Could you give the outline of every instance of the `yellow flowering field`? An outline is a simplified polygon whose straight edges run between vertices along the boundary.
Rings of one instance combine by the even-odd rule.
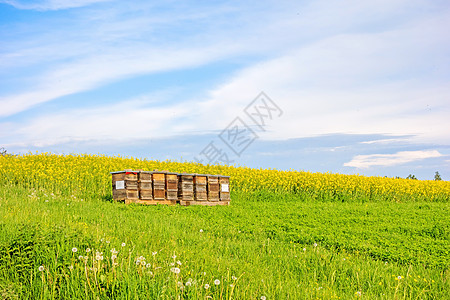
[[[388,178],[382,177],[369,177],[358,175],[347,175],[328,173],[301,172],[292,170],[288,171],[282,171],[271,169],[254,169],[237,166],[205,165],[189,162],[161,161],[132,158],[127,157],[83,154],[57,155],[48,153],[30,154],[15,156],[0,156],[0,181],[12,183],[19,183],[29,187],[36,187],[47,188],[65,195],[77,195],[85,197],[108,197],[111,193],[111,177],[109,172],[127,169],[160,170],[166,170],[176,172],[219,174],[231,176],[232,190],[254,193],[266,192],[295,194],[304,199],[342,201],[367,201],[378,200],[401,201],[438,201],[447,202],[450,198],[450,181],[430,181]]]

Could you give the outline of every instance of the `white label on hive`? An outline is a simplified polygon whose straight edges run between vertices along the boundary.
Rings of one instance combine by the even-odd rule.
[[[224,192],[229,192],[229,185],[227,184],[221,184],[221,191]]]
[[[116,181],[116,190],[123,189],[125,189],[125,181],[121,180],[123,181]]]

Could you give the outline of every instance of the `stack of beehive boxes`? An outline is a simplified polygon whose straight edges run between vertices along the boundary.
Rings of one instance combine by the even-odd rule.
[[[207,176],[205,175],[198,174],[194,174],[194,180],[193,178],[194,188],[194,200],[197,201],[207,201]]]
[[[193,201],[194,199],[194,184],[193,182],[194,174],[180,174],[178,177],[179,181],[178,182],[178,199],[181,201]]]
[[[153,185],[152,172],[144,171],[140,171],[139,174],[139,198],[143,200],[153,200]]]
[[[229,176],[197,174],[177,173],[165,171],[161,171],[123,170],[125,171],[112,172],[113,199],[117,201],[123,201],[126,203],[157,204],[174,204],[179,203],[183,205],[229,205],[230,201],[229,190]]]
[[[111,173],[114,181],[112,182],[113,188],[113,199],[125,200],[126,203],[139,199],[138,182],[138,172],[134,172],[131,170],[127,170],[123,171],[115,172]]]

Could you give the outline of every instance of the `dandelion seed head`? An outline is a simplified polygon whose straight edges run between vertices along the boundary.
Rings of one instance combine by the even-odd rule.
[[[75,253],[79,250],[75,247],[73,249],[72,247],[72,252]]]
[[[43,272],[45,270],[44,266],[40,265],[42,266],[39,266],[38,270],[41,272]]]
[[[205,289],[209,289],[210,287],[210,285],[209,284],[205,284],[204,287]]]
[[[123,247],[127,246],[126,245],[126,243],[124,242],[120,245]]]
[[[215,286],[216,285],[220,285],[220,281],[221,280],[217,279],[215,280],[214,281]]]
[[[179,274],[181,270],[179,268],[175,267],[173,268],[171,268],[170,271],[176,274]]]

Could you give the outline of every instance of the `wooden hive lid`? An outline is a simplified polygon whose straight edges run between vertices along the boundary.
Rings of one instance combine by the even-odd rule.
[[[171,172],[166,170],[158,171],[160,170],[155,170],[151,171],[152,173],[161,174],[166,174],[177,175],[180,173],[175,172]]]
[[[136,171],[134,171],[130,169],[125,169],[127,170],[120,171],[110,172],[110,174],[115,174],[128,173],[132,173],[136,174],[140,172],[143,172],[141,171],[134,170]]]

